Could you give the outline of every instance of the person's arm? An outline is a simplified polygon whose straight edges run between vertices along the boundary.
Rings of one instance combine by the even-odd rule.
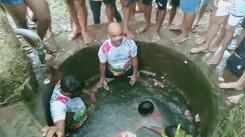
[[[64,137],[65,133],[65,120],[59,120],[61,121],[57,121],[55,124],[55,126],[57,129],[56,133],[57,137]],[[49,137],[48,135],[47,137]],[[52,137],[51,135],[50,137]]]
[[[165,133],[164,132],[164,128],[161,128],[153,126],[147,127],[145,125],[144,129],[145,128],[154,132],[158,134],[163,137],[164,137]]]

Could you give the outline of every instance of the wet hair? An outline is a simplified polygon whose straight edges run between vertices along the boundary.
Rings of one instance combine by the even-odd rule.
[[[61,81],[61,88],[64,92],[68,92],[72,94],[76,94],[76,93],[81,91],[83,87],[83,83],[82,83],[77,79],[73,76],[69,75],[65,76],[64,77]]]
[[[138,111],[141,115],[146,116],[153,113],[154,109],[154,106],[152,102],[150,101],[144,101],[140,103],[138,107]]]

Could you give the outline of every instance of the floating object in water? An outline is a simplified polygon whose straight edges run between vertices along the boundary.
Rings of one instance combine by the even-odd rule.
[[[153,113],[154,109],[154,106],[152,102],[150,101],[144,101],[140,103],[138,107],[138,111],[141,115],[146,116]]]
[[[129,131],[122,131],[124,132],[120,132],[116,137],[137,137],[136,134],[133,133]]]
[[[184,64],[188,64],[188,61],[186,60],[185,59]]]

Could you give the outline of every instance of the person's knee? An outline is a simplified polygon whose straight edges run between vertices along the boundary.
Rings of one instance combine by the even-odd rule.
[[[38,23],[39,24],[47,26],[45,25],[49,26],[51,23],[51,18],[49,13],[47,13],[42,15],[36,16]]]

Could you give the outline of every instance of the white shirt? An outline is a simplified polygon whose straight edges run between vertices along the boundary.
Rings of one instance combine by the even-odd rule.
[[[52,94],[50,101],[50,109],[52,118],[54,123],[61,120],[65,120],[66,116],[66,112],[76,112],[87,109],[84,103],[80,97],[72,98],[73,99],[69,98],[71,97],[65,96],[61,93],[60,82],[60,80],[55,86],[55,87]]]
[[[110,39],[106,40],[101,46],[99,50],[98,55],[100,63],[108,63],[110,68],[109,69],[114,72],[124,72],[130,68],[131,66],[131,64],[130,59],[137,56],[137,48],[136,44],[133,40],[125,38],[124,37],[120,45],[120,46],[117,47],[113,46]]]

